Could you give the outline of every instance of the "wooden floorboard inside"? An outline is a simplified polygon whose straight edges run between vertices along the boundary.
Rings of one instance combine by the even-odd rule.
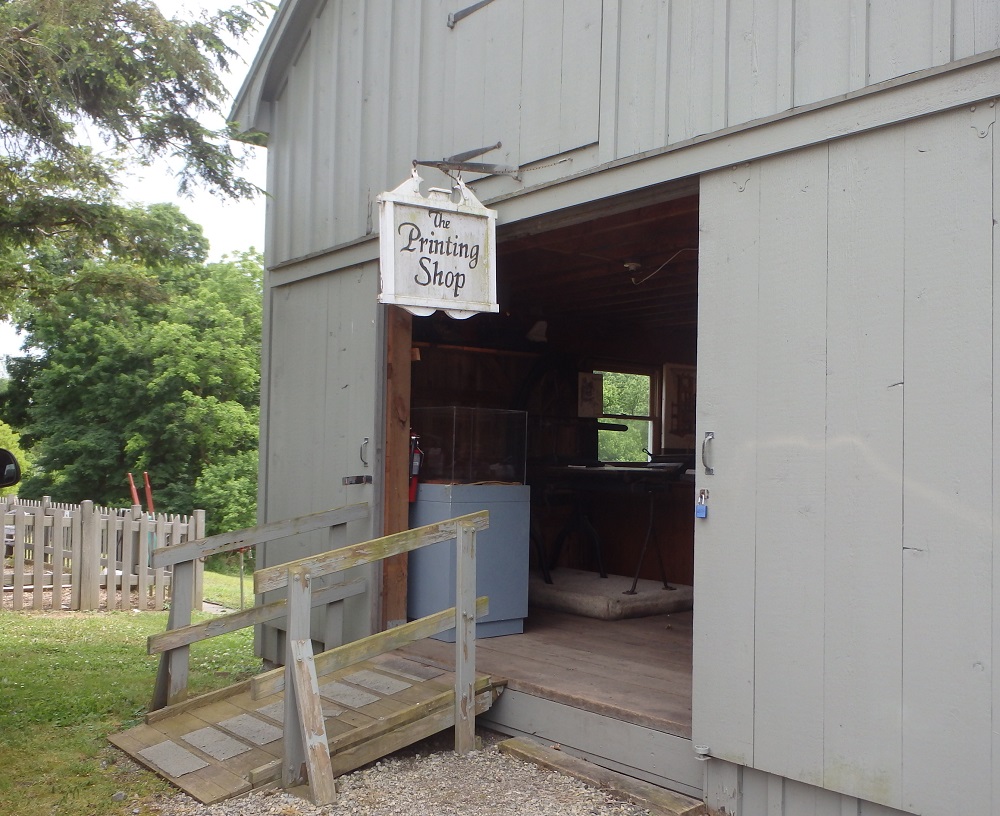
[[[508,688],[687,738],[691,737],[691,691],[692,615],[691,611],[613,621],[602,621],[549,610],[531,608],[523,634],[479,639],[476,643],[476,670],[507,679]],[[454,644],[428,639],[405,648],[407,655],[447,669],[454,666]]]

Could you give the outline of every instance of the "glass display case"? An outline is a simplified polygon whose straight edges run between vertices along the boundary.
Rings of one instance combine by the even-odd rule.
[[[525,478],[527,412],[511,410],[447,406],[415,408],[411,411],[411,432],[419,436],[423,457],[419,478],[422,483],[465,484],[492,482],[521,484]]]

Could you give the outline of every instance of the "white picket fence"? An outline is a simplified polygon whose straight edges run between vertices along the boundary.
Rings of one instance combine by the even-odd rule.
[[[205,511],[196,509],[191,516],[145,514],[138,505],[128,509],[103,508],[87,500],[78,506],[51,502],[47,497],[38,502],[9,497],[0,499],[4,520],[4,552],[3,609],[21,610],[163,609],[170,595],[171,567],[152,568],[150,555],[155,549],[205,537]],[[195,579],[194,609],[202,608],[202,563],[198,561]]]

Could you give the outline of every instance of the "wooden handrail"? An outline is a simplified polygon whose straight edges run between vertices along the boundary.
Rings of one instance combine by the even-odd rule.
[[[317,678],[324,676],[355,663],[383,654],[410,643],[448,630],[455,626],[456,607],[452,607],[393,628],[314,655]],[[283,690],[285,686],[284,671],[282,667],[255,676],[251,680],[251,697],[255,700]],[[483,596],[476,599],[476,617],[482,617],[489,613],[488,597]]]
[[[488,510],[473,513],[438,523],[415,528],[317,555],[259,570],[254,573],[254,592],[258,594],[288,586],[288,573],[300,569],[306,570],[315,578],[417,549],[432,544],[455,539],[462,525],[471,525],[475,531],[480,532],[488,528]]]
[[[358,503],[313,514],[274,522],[256,527],[228,532],[155,550],[152,561],[153,567],[164,567],[185,561],[189,561],[319,529],[343,524],[368,517],[370,508],[367,503]]]
[[[178,647],[191,644],[287,616],[287,599],[280,599],[251,609],[218,616],[209,620],[149,636],[147,640],[147,654],[152,655],[162,653]],[[321,606],[363,593],[369,584],[366,578],[360,577],[313,592],[312,606]]]

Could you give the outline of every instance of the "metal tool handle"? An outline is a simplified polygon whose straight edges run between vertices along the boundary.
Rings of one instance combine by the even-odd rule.
[[[705,475],[714,475],[714,467],[709,466],[707,460],[707,450],[709,442],[714,439],[714,432],[706,431],[705,434],[702,446],[701,456]]]

